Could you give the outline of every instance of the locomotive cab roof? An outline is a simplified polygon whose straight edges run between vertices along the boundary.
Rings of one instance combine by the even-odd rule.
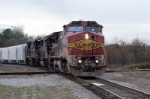
[[[92,25],[96,26],[94,25],[99,26],[103,28],[103,26],[99,24],[95,21],[73,21],[68,24],[64,26],[75,26],[73,25],[77,26],[81,26],[79,25],[85,26],[89,25],[90,26],[94,26]]]
[[[48,35],[42,39],[47,40],[49,38],[54,39],[52,38],[57,38],[62,31],[57,31],[59,32],[54,32],[49,35]]]

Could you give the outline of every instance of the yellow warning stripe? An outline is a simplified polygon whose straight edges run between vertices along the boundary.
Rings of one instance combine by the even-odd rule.
[[[70,55],[71,51],[73,47],[72,46],[68,52],[69,56]]]
[[[53,47],[51,51],[49,51],[48,58],[48,62],[50,62],[50,57],[51,53],[55,50],[54,49]]]

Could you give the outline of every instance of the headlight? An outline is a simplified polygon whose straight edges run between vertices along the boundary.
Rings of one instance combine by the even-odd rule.
[[[100,61],[96,60],[94,61],[97,63]]]
[[[87,34],[85,34],[85,39],[89,39],[89,35]]]
[[[78,63],[82,63],[82,60],[78,60]]]

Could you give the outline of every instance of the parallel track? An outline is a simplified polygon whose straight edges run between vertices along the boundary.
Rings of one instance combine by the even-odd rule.
[[[56,72],[48,72],[44,71],[46,72],[10,72],[4,73],[0,73],[0,75],[28,75],[41,74],[56,74]]]
[[[60,73],[56,72],[44,67],[35,66],[23,65],[24,66],[36,68],[40,70],[45,70],[43,71],[35,71],[31,72],[33,71],[25,72],[20,71],[22,72],[14,72],[16,71],[12,72],[0,72],[0,75],[28,75],[41,74],[58,74]],[[10,64],[8,65],[12,65],[14,64]],[[17,64],[16,63],[16,65],[17,65]]]

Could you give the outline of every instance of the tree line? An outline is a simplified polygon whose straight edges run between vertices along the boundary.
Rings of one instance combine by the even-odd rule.
[[[141,40],[138,38],[133,39],[130,43],[125,42],[124,40],[120,40],[117,38],[116,37],[113,43],[114,44],[108,44],[104,47],[106,47],[107,55],[107,63],[110,64],[122,65],[135,64],[141,63],[150,62],[150,46],[148,46],[147,42],[146,42],[143,40]]]
[[[20,44],[23,44],[27,42],[29,38],[29,36],[23,32],[23,28],[22,28],[18,26],[19,27],[8,28],[3,30],[1,34],[0,32],[0,47],[5,47],[12,46]]]

